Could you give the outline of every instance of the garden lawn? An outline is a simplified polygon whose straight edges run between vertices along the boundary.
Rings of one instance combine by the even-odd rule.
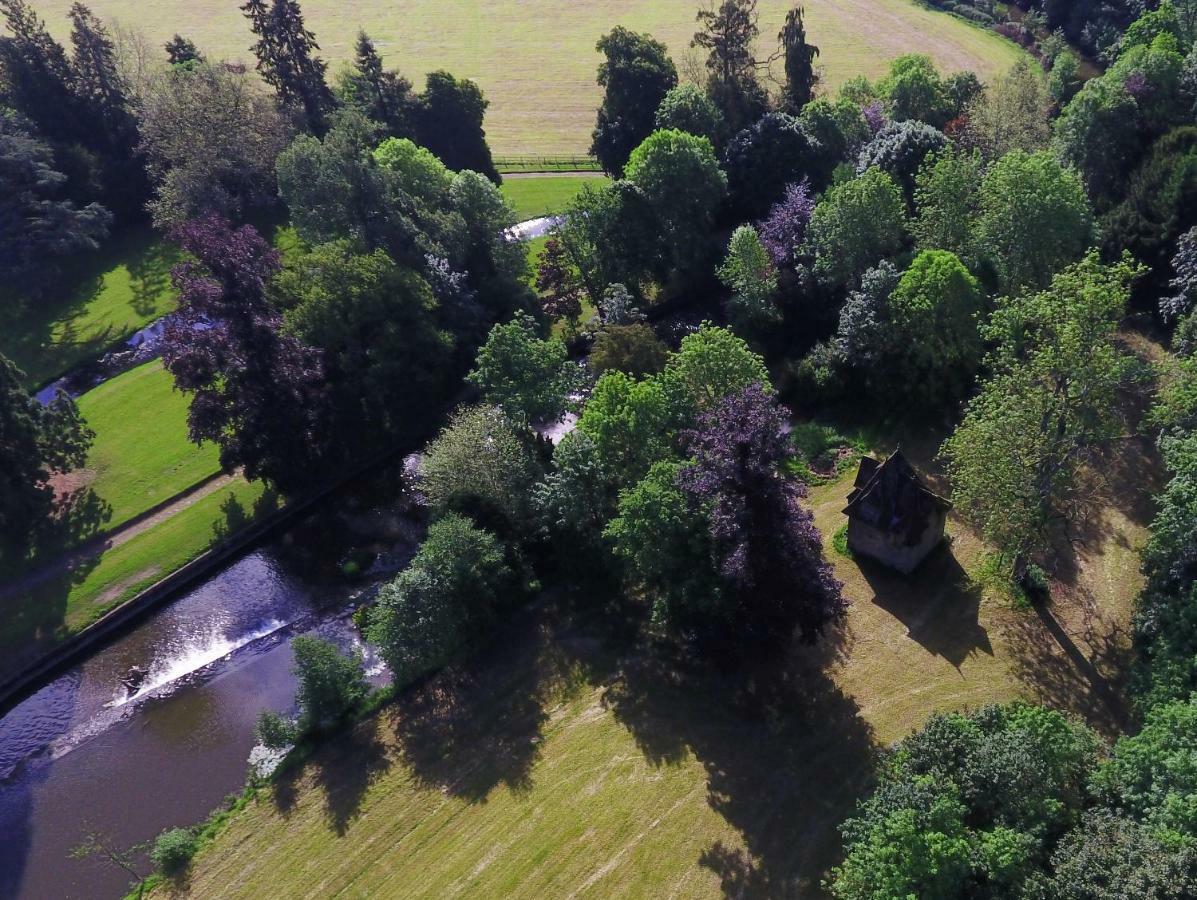
[[[503,195],[514,205],[517,222],[562,212],[587,183],[597,188],[608,180],[603,176],[567,176],[541,175],[524,177],[505,177],[502,186]]]
[[[188,396],[173,388],[173,379],[159,361],[152,361],[115,377],[77,398],[81,415],[96,435],[84,470],[74,473],[78,483],[88,485],[112,509],[104,528],[116,528],[129,519],[191,487],[219,471],[218,448],[213,444],[196,445],[189,440],[187,424]]]
[[[22,305],[19,318],[0,320],[0,352],[10,358],[25,372],[27,387],[38,386],[117,344],[148,323],[173,310],[176,300],[169,278],[170,269],[180,258],[179,250],[164,242],[149,227],[136,227],[117,233],[97,251],[68,259],[63,271],[42,299]]]
[[[135,594],[199,556],[215,542],[275,507],[276,499],[260,482],[250,483],[237,476],[230,483],[134,537],[35,585],[31,590],[0,600],[0,682]]]
[[[600,93],[595,81],[597,39],[617,25],[652,34],[667,45],[676,61],[682,62],[694,31],[699,0],[593,0],[587,3],[544,0],[408,0],[402,3],[379,3],[372,0],[304,0],[303,11],[333,72],[352,57],[356,33],[362,27],[374,38],[387,66],[396,67],[419,86],[428,70],[443,69],[478,81],[490,103],[485,128],[495,154],[584,154],[588,150]],[[1009,68],[1022,52],[996,34],[906,0],[806,0],[807,37],[822,50],[817,62],[826,88],[833,90],[853,75],[879,76],[894,56],[913,51],[929,53],[944,70],[973,69],[984,78]],[[208,57],[248,61],[252,36],[237,3],[223,0],[92,0],[91,8],[100,16],[140,30],[158,48],[176,32],[190,37]],[[762,0],[760,7],[761,58],[770,56],[791,0]],[[56,36],[65,41],[70,33],[64,5],[57,0],[31,0]]]

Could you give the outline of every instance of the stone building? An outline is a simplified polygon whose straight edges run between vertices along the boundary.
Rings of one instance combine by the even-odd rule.
[[[903,573],[911,573],[943,539],[947,515],[952,503],[930,491],[899,449],[882,462],[867,457],[863,458],[844,514],[848,516],[847,545],[853,553],[869,557]]]

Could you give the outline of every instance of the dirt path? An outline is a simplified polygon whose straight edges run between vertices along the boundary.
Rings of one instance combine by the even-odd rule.
[[[120,546],[152,528],[168,520],[203,499],[231,484],[240,472],[227,475],[221,474],[204,481],[177,495],[151,512],[135,518],[113,530],[101,533],[61,556],[53,562],[26,575],[11,584],[0,587],[0,602],[22,591],[32,590],[43,583],[75,569],[80,563],[94,558],[109,550]]]

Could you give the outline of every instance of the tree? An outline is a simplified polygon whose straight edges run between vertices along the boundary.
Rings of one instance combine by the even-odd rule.
[[[173,67],[186,65],[192,63],[201,63],[205,62],[204,58],[193,41],[176,33],[164,46],[167,56],[168,64]]]
[[[493,407],[476,406],[459,409],[436,438],[427,445],[420,467],[419,486],[434,513],[458,512],[470,515],[484,526],[491,526],[501,534],[517,534],[528,524],[531,513],[529,491],[540,475],[540,466],[529,443],[502,411]]]
[[[454,171],[472,170],[499,184],[501,178],[494,164],[483,127],[485,112],[489,104],[477,84],[467,79],[458,79],[446,71],[436,71],[428,74],[416,114],[416,142],[429,150]]]
[[[953,111],[945,86],[930,58],[923,54],[905,54],[893,60],[888,74],[877,83],[877,91],[888,103],[890,115],[893,121],[916,120],[941,130],[950,119]]]
[[[631,486],[645,476],[653,464],[669,456],[676,431],[669,400],[659,378],[638,380],[620,371],[609,370],[598,379],[584,407],[576,429],[590,441],[598,468],[617,485]]]
[[[807,42],[803,18],[805,10],[801,7],[793,7],[787,13],[785,23],[778,37],[783,57],[786,79],[784,89],[784,104],[788,112],[797,116],[814,97],[814,89],[818,79],[813,62],[819,55],[819,48]]]
[[[163,832],[156,838],[150,851],[150,859],[158,870],[169,877],[180,875],[187,869],[198,847],[198,837],[192,829],[174,828]]]
[[[892,327],[890,298],[901,277],[899,270],[890,261],[885,261],[865,272],[861,279],[861,287],[849,293],[841,310],[832,347],[838,361],[869,376],[877,374],[877,392],[882,395],[886,388],[892,386],[888,374],[879,363],[890,358],[900,338]]]
[[[815,201],[808,179],[787,185],[782,199],[773,205],[765,219],[758,223],[757,230],[762,244],[768,253],[774,265],[778,267],[787,267],[793,264],[798,250],[804,245],[808,226],[815,207]]]
[[[298,681],[297,700],[301,711],[300,728],[304,731],[320,731],[339,722],[355,709],[365,697],[368,691],[359,655],[344,655],[331,642],[307,635],[299,635],[292,640],[291,647],[295,662],[293,671]]]
[[[646,315],[634,304],[634,299],[624,285],[617,283],[607,285],[598,304],[598,315],[604,326],[616,326],[643,323],[646,319]]]
[[[953,501],[978,529],[1016,566],[1049,546],[1049,526],[1070,516],[1070,505],[1082,499],[1075,495],[1078,469],[1089,456],[1119,432],[1115,411],[1118,392],[1130,358],[1114,344],[1113,336],[1126,307],[1130,283],[1138,271],[1126,261],[1107,267],[1092,253],[1082,261],[1055,276],[1048,291],[1002,300],[982,336],[995,347],[986,364],[993,373],[968,407],[963,421],[942,448],[953,484]]]
[[[495,325],[478,353],[474,370],[466,378],[479,389],[485,402],[502,408],[513,421],[527,423],[556,420],[563,414],[570,394],[579,384],[580,371],[577,364],[570,362],[565,345],[558,339],[540,339],[535,321],[527,314],[519,314],[508,323]]]
[[[707,138],[716,149],[722,147],[725,139],[725,125],[718,109],[706,94],[695,85],[687,83],[673,87],[665,95],[656,111],[653,130],[677,130]]]
[[[313,475],[321,472],[328,460],[327,399],[320,353],[281,331],[282,318],[267,298],[267,285],[279,268],[278,255],[250,225],[234,229],[214,216],[182,225],[173,236],[192,258],[172,270],[172,282],[179,293],[179,311],[164,333],[162,358],[178,389],[192,395],[188,413],[189,435],[194,442],[213,441],[220,449],[220,463],[227,472],[243,466],[247,478],[265,478],[284,490],[310,486]]]
[[[208,213],[234,218],[269,205],[276,197],[275,162],[290,140],[288,124],[246,71],[225,64],[212,65],[194,59],[186,66],[180,65],[159,74],[151,82],[141,104],[141,147],[157,194],[149,205],[156,227],[167,228]]]
[[[800,123],[810,137],[817,142],[822,157],[817,168],[824,173],[833,172],[836,166],[855,159],[860,149],[881,127],[883,123],[879,121],[874,128],[869,126],[859,105],[842,97],[834,100],[825,98],[813,100],[805,105],[798,117]]]
[[[756,383],[731,393],[699,417],[696,428],[683,434],[683,445],[694,460],[678,472],[678,484],[705,512],[713,552],[726,587],[724,608],[717,611],[719,637],[744,647],[784,648],[796,628],[803,641],[813,642],[828,622],[841,615],[844,605],[840,587],[822,553],[822,543],[810,512],[798,504],[804,493],[799,483],[782,477],[778,470],[791,451],[783,428],[787,414],[777,406],[772,391]]]
[[[779,312],[774,303],[774,296],[777,290],[777,278],[770,259],[755,229],[750,225],[743,225],[736,229],[729,243],[727,254],[724,261],[717,271],[720,281],[732,292],[731,307],[734,316],[748,323],[761,323],[779,318]]]
[[[875,167],[890,175],[902,188],[909,207],[913,209],[916,176],[927,157],[942,150],[947,142],[943,134],[925,123],[906,120],[887,123],[860,152],[856,166],[857,173],[861,174]]]
[[[94,433],[82,422],[73,401],[63,392],[48,406],[43,406],[22,388],[23,374],[10,360],[0,354],[0,463],[0,553],[18,558],[26,551],[44,525],[53,507],[54,492],[49,483],[52,472],[65,471],[83,465]]]
[[[599,376],[608,371],[620,371],[636,379],[655,374],[662,370],[666,362],[667,350],[650,326],[638,323],[606,325],[597,333],[588,361],[589,368]]]
[[[1014,149],[1032,153],[1046,149],[1050,138],[1048,115],[1049,105],[1041,72],[1023,58],[1008,73],[992,80],[985,90],[967,109],[966,141],[970,146],[980,150],[986,159],[997,160]]]
[[[1047,152],[1031,154],[1016,150],[994,163],[986,173],[981,184],[979,200],[980,211],[975,230],[976,245],[987,255],[996,270],[1001,290],[1010,295],[1022,290],[1043,288],[1060,268],[1078,259],[1094,240],[1093,220],[1084,187],[1076,173],[1065,169]]]
[[[696,265],[704,256],[716,208],[726,192],[727,180],[716,160],[712,146],[707,139],[678,131],[659,131],[654,133],[632,152],[625,170],[627,179],[641,190],[662,224],[665,242],[675,266],[684,270]]]
[[[709,6],[700,10],[696,16],[701,28],[694,36],[690,45],[707,50],[708,94],[720,110],[732,133],[736,133],[757,120],[767,110],[768,98],[756,75],[757,63],[752,49],[759,34],[756,0],[723,0],[717,7]]]
[[[593,442],[586,433],[575,429],[564,436],[554,449],[551,470],[534,490],[534,504],[542,533],[549,537],[561,552],[560,559],[570,565],[607,569],[609,558],[602,534],[606,525],[616,512],[618,499],[616,480],[603,466]]]
[[[448,388],[445,360],[453,350],[453,338],[437,326],[438,303],[428,283],[417,273],[397,265],[380,249],[366,254],[344,239],[296,253],[272,282],[272,296],[284,309],[285,331],[308,346],[321,348],[334,425],[329,429],[330,437],[350,458],[391,447],[420,433],[439,410]]]
[[[979,319],[984,309],[984,298],[978,282],[954,254],[942,250],[925,250],[918,254],[892,291],[888,304],[888,317],[893,330],[890,339],[896,354],[892,384],[904,396],[921,400],[930,406],[963,396],[968,390],[981,355]]]
[[[1057,55],[1053,62],[1050,70],[1047,88],[1048,95],[1053,103],[1058,107],[1062,107],[1071,101],[1083,84],[1080,74],[1080,61],[1076,54],[1069,50],[1065,50]]]
[[[496,619],[504,595],[515,587],[513,574],[497,537],[460,515],[447,514],[433,523],[409,567],[380,591],[366,632],[391,670],[395,685],[401,686],[452,661],[463,649],[480,640]]]
[[[671,255],[661,220],[644,190],[628,181],[617,181],[596,189],[586,184],[574,199],[556,233],[574,266],[591,301],[597,306],[607,285],[616,283],[629,287],[639,294],[645,281],[667,278]]]
[[[1175,321],[1190,314],[1197,305],[1197,225],[1181,236],[1178,242],[1176,253],[1172,260],[1172,269],[1175,274],[1169,285],[1174,294],[1160,299],[1159,304],[1161,314],[1166,320]]]
[[[783,113],[769,113],[733,137],[725,151],[725,164],[734,208],[746,217],[756,217],[762,215],[781,198],[786,186],[807,178],[818,187],[826,183],[828,172],[824,167],[825,157],[821,147],[811,137],[798,119]]]
[[[684,336],[677,352],[672,354],[660,379],[669,401],[673,418],[679,428],[691,428],[700,415],[716,408],[728,396],[742,391],[750,385],[759,384],[767,391],[771,390],[767,369],[761,356],[753,352],[744,340],[728,330],[705,321],[697,331]]]
[[[337,96],[344,105],[354,108],[369,119],[382,125],[386,134],[392,137],[412,137],[415,133],[417,112],[419,101],[414,92],[410,81],[395,71],[386,71],[374,43],[364,31],[359,31],[356,42],[353,66],[342,73],[336,87]]]
[[[561,239],[551,235],[546,241],[537,266],[536,289],[540,296],[542,309],[553,320],[562,319],[568,322],[572,330],[576,330],[582,310],[582,300],[583,286]]]
[[[327,130],[327,117],[336,102],[325,80],[327,64],[312,52],[319,50],[314,34],[306,28],[298,0],[247,0],[240,8],[245,15],[257,40],[252,49],[257,59],[257,70],[267,84],[274,88],[281,108],[295,117],[304,129],[318,137]]]
[[[950,147],[926,159],[915,180],[914,204],[917,211],[910,227],[919,249],[938,249],[952,252],[972,268],[978,262],[981,250],[975,243],[975,224],[980,214],[980,187],[985,167],[979,151],[965,152]]]
[[[15,114],[0,112],[0,195],[6,199],[0,210],[0,275],[10,287],[17,284],[36,294],[53,258],[84,250],[95,250],[106,235],[113,216],[96,202],[79,209],[74,203],[60,197],[68,177],[56,168],[53,150],[34,135],[29,126]]]
[[[50,141],[64,142],[79,141],[82,122],[77,99],[72,90],[73,73],[64,48],[50,36],[43,22],[25,0],[1,0],[0,10],[12,36],[0,36],[0,63],[3,67],[3,102],[36,124],[38,130]]]
[[[872,168],[856,178],[831,188],[816,205],[807,232],[806,249],[815,256],[814,271],[824,280],[837,284],[844,284],[857,279],[868,268],[898,249],[902,244],[905,227],[904,203],[898,186],[890,176]]]
[[[677,84],[677,72],[665,46],[647,34],[638,34],[623,27],[617,27],[598,41],[596,48],[605,58],[598,68],[597,83],[605,91],[592,138],[591,152],[606,172],[614,177],[621,177],[631,152],[653,132],[658,109],[667,95]]]

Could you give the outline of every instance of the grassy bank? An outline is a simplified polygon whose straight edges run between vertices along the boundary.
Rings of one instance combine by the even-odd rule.
[[[564,4],[550,0],[410,0],[398,6],[357,0],[305,0],[303,10],[333,71],[352,56],[357,29],[364,28],[376,41],[386,61],[420,85],[424,73],[441,67],[478,81],[491,104],[486,125],[489,140],[498,156],[586,154],[600,92],[593,79],[599,59],[594,42],[616,24],[655,34],[680,62],[694,31],[697,0],[628,3],[611,0]],[[822,50],[818,60],[826,88],[833,89],[853,75],[879,76],[894,56],[915,50],[929,53],[944,70],[973,69],[984,77],[1008,68],[1021,52],[997,35],[907,0],[810,0],[805,4],[808,38]],[[159,47],[176,32],[190,37],[208,57],[247,60],[252,37],[237,4],[210,0],[160,0],[150,9],[135,0],[94,0],[91,7],[98,15],[143,30],[152,47]],[[770,55],[790,0],[762,0],[760,7],[761,57]],[[53,0],[31,0],[57,37],[67,39],[69,29],[64,7]]]

